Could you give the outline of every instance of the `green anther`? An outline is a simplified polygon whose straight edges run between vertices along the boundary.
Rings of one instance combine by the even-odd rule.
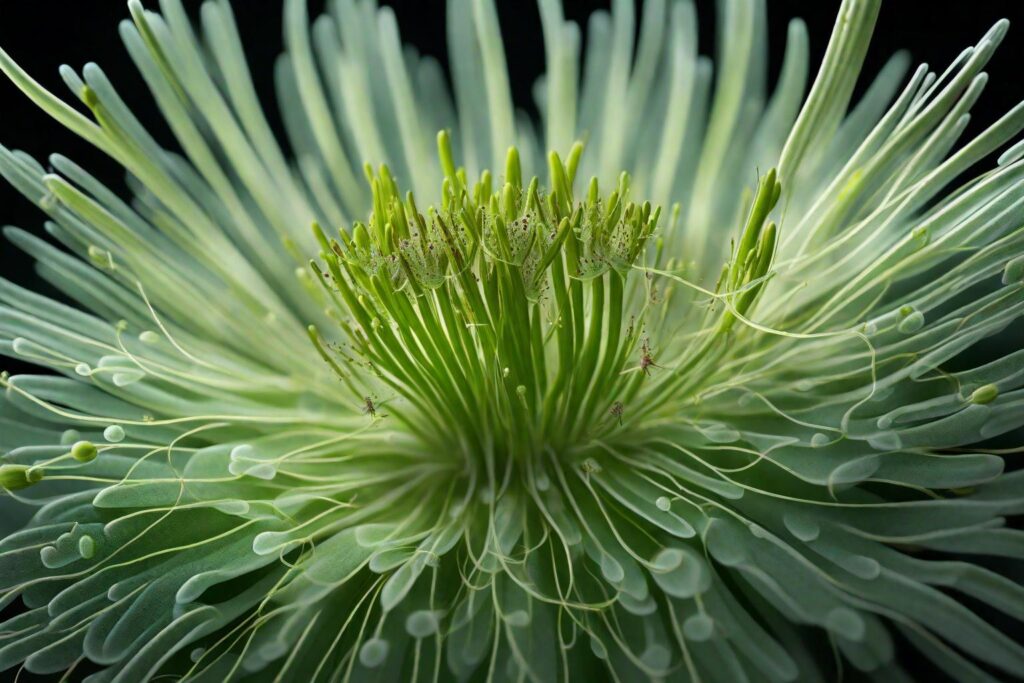
[[[998,386],[994,384],[986,384],[974,390],[970,397],[969,402],[975,404],[984,405],[994,402],[998,397],[1000,392]]]
[[[0,466],[0,488],[9,491],[15,491],[24,489],[40,481],[44,475],[42,468],[31,468],[27,466],[14,464],[4,464]]]
[[[80,462],[90,462],[96,458],[98,454],[98,450],[93,442],[82,440],[75,443],[71,449],[71,454],[74,459]]]

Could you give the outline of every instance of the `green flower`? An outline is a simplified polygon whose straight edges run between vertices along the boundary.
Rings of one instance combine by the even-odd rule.
[[[285,1],[285,51],[275,73],[291,154],[275,140],[254,90],[227,0],[205,2],[198,33],[178,0],[162,0],[162,16],[131,0],[121,36],[179,144],[168,152],[144,130],[96,64],[60,72],[81,106],[59,101],[0,51],[0,69],[46,112],[126,168],[133,197],[122,200],[68,158],[52,156],[49,167],[0,146],[0,174],[48,214],[47,240],[13,228],[5,234],[77,308],[0,280],[0,353],[50,369],[50,374],[2,376],[0,480],[8,535],[0,542],[0,595],[10,614],[0,629],[0,665],[90,681],[581,680],[832,680],[851,668],[882,680],[905,680],[900,650],[914,648],[957,680],[987,680],[1024,671],[1024,648],[978,614],[1024,619],[1024,588],[985,565],[1022,566],[1024,533],[1003,523],[1024,508],[1024,472],[1003,473],[1007,450],[978,446],[1024,425],[1024,150],[1021,105],[970,141],[958,141],[987,79],[982,70],[1008,29],[1002,21],[939,75],[894,56],[855,105],[849,105],[881,2],[845,0],[819,74],[808,87],[808,35],[794,20],[776,90],[765,92],[765,2],[725,2],[718,77],[697,53],[695,9],[689,1],[645,3],[636,44],[632,0],[593,16],[583,60],[579,27],[565,20],[558,0],[539,0],[548,69],[537,90],[541,126],[513,108],[494,4],[488,0],[448,0],[453,98],[439,65],[402,47],[392,10],[340,0],[310,26],[304,0]]]

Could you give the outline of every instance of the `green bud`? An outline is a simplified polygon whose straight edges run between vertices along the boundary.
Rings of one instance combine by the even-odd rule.
[[[96,458],[98,454],[98,449],[91,441],[82,440],[75,443],[72,447],[71,454],[74,459],[80,462],[90,462]]]
[[[31,468],[24,465],[8,464],[0,465],[0,487],[8,491],[14,491],[24,489],[41,480],[43,476],[43,470],[40,468]]]
[[[969,400],[972,403],[982,405],[988,404],[995,400],[999,394],[999,388],[994,384],[988,384],[980,387],[973,391]]]

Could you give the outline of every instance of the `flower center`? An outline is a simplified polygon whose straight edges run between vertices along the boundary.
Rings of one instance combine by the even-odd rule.
[[[411,192],[403,196],[386,166],[370,176],[374,209],[369,219],[331,241],[315,226],[324,266],[312,265],[326,291],[343,336],[332,342],[310,327],[310,336],[327,363],[359,400],[371,419],[398,419],[432,448],[461,455],[468,461],[522,461],[547,450],[561,457],[583,456],[584,446],[632,423],[631,407],[656,385],[671,388],[671,377],[652,383],[652,376],[663,372],[645,323],[667,305],[653,278],[663,256],[658,232],[662,209],[632,200],[628,173],[606,195],[592,178],[583,199],[574,198],[573,187],[582,145],[575,146],[564,163],[556,153],[549,155],[549,187],[543,188],[536,177],[524,184],[517,150],[509,149],[503,185],[485,171],[474,185],[454,165],[446,132],[437,137],[444,174],[440,206],[421,213]],[[751,209],[756,228],[745,232],[733,263],[726,266],[722,281],[737,291],[735,306],[749,305],[758,288],[742,286],[766,274],[774,250],[775,226],[760,229],[778,194],[773,174]]]

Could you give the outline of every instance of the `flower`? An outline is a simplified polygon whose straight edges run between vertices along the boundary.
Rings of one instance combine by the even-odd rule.
[[[392,10],[341,0],[310,27],[304,0],[285,0],[286,49],[275,74],[292,157],[275,140],[256,97],[228,2],[209,0],[198,36],[178,0],[152,13],[133,0],[121,36],[181,147],[165,151],[137,121],[97,65],[60,71],[81,107],[58,100],[0,51],[0,69],[46,112],[125,167],[134,196],[120,199],[67,157],[52,156],[50,171],[25,155],[0,147],[0,173],[47,214],[49,241],[14,228],[5,234],[76,307],[0,280],[0,352],[54,371],[3,378],[0,481],[11,520],[24,508],[32,517],[0,542],[0,584],[9,615],[0,632],[0,667],[91,675],[88,681],[199,680],[759,680],[832,679],[849,666],[882,679],[902,676],[897,649],[915,649],[958,680],[1024,672],[1024,648],[978,613],[1024,619],[1024,588],[985,565],[992,557],[1021,562],[1023,533],[1003,523],[1022,509],[1024,477],[985,442],[1024,425],[1024,153],[1022,105],[967,143],[957,144],[987,78],[982,70],[1008,29],[1001,21],[939,76],[897,54],[849,109],[880,1],[845,0],[817,78],[808,86],[808,38],[802,23],[792,22],[777,88],[767,97],[764,71],[765,5],[727,3],[718,78],[696,50],[694,5],[647,2],[635,46],[632,1],[593,17],[582,61],[579,31],[554,0],[540,0],[548,71],[539,89],[541,130],[513,108],[493,2],[450,0],[448,21],[454,98],[436,61],[403,51]]]

